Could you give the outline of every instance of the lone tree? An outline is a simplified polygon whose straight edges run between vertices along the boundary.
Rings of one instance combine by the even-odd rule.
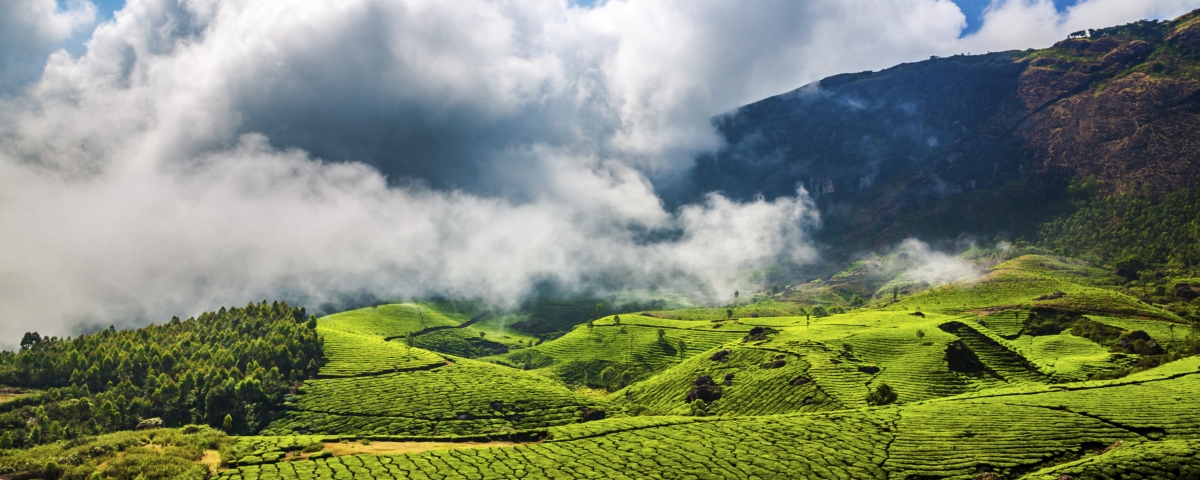
[[[410,354],[415,342],[414,341],[413,332],[408,332],[405,336],[406,354]]]
[[[661,328],[657,330],[657,339],[659,343],[664,343],[665,341],[665,337],[666,333],[665,330]]]
[[[681,362],[685,358],[686,344],[682,338],[677,341],[677,349]]]
[[[892,291],[893,297],[892,301],[895,302],[898,300],[899,287],[897,286],[893,286]]]
[[[925,336],[926,335],[924,331],[919,329],[919,330],[916,331],[916,334],[919,339],[923,339]]]
[[[897,400],[897,395],[891,387],[885,383],[881,383],[877,388],[869,393],[866,399],[868,405],[874,406],[887,405],[893,403]]]
[[[732,309],[727,309],[725,313],[726,313],[726,320],[731,319],[733,314]]]

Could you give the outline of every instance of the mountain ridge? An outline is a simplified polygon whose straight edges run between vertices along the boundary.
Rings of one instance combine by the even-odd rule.
[[[898,65],[881,71],[840,74],[742,107],[712,120],[727,145],[716,153],[699,156],[690,174],[695,192],[716,190],[738,199],[792,195],[801,185],[815,198],[826,221],[820,240],[858,249],[883,247],[908,236],[953,238],[963,234],[1011,238],[1036,238],[1037,226],[1072,209],[1071,200],[1079,200],[1079,190],[1098,199],[1130,193],[1148,183],[1172,192],[1200,181],[1200,157],[1192,142],[1200,130],[1200,13],[1193,12],[1170,21],[1143,21],[1121,26],[1081,32],[1046,49],[954,56]]]

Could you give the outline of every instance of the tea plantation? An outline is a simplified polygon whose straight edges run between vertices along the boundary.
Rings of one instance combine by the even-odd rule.
[[[270,422],[252,436],[224,437],[208,427],[187,427],[169,441],[190,449],[161,450],[166,465],[202,479],[204,470],[180,468],[181,462],[206,465],[209,476],[226,479],[559,478],[1114,479],[1200,478],[1200,334],[1173,312],[1134,297],[1111,274],[1069,260],[1032,255],[1003,262],[981,277],[830,315],[810,306],[767,305],[724,309],[657,310],[609,315],[578,325],[553,340],[505,328],[515,318],[463,304],[432,303],[381,305],[310,320],[323,352],[317,373],[287,392]],[[0,473],[103,472],[106,456],[52,456],[40,461],[23,453],[6,464],[0,454]],[[56,447],[61,451],[110,439],[82,436]],[[138,440],[136,459],[155,449],[156,440]],[[25,404],[38,396],[25,395],[0,406]]]
[[[319,320],[328,359],[318,379],[308,381],[287,403],[288,412],[254,438],[251,458],[282,458],[220,471],[222,478],[917,478],[1061,478],[1162,478],[1190,474],[1200,465],[1194,449],[1200,431],[1200,365],[1195,356],[1144,368],[1142,359],[1164,354],[1121,349],[1118,340],[1093,333],[1143,331],[1166,348],[1185,344],[1192,332],[1175,314],[1127,295],[1107,272],[1055,257],[1026,256],[1003,262],[981,279],[927,290],[890,305],[816,317],[804,309],[762,308],[754,318],[701,309],[611,315],[577,326],[559,338],[472,361],[432,342],[381,341],[402,330],[373,317],[360,326],[344,318]],[[429,451],[309,457],[295,454],[308,442],[339,441],[514,441],[489,448],[438,448]],[[451,328],[433,332],[468,337]],[[366,334],[379,342],[358,341]]]

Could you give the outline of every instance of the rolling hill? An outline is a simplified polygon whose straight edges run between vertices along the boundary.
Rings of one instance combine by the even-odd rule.
[[[507,308],[447,299],[420,299],[316,316],[282,302],[249,304],[131,330],[108,329],[67,339],[26,333],[19,350],[0,354],[0,479],[380,479],[619,478],[1056,479],[1200,479],[1200,273],[1196,264],[1198,152],[1193,146],[1200,110],[1200,12],[1166,22],[1142,22],[1077,34],[1049,49],[932,59],[876,72],[841,75],[742,108],[716,120],[729,147],[696,163],[694,185],[740,197],[791,195],[800,182],[827,212],[827,262],[800,281],[746,293],[723,305],[675,305],[664,299],[535,298]],[[892,245],[914,233],[952,239],[964,231],[1039,240],[967,248],[951,260],[963,270],[947,280],[909,276],[924,260]]]

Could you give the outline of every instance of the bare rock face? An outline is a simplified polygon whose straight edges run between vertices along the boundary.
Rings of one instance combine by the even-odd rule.
[[[1027,127],[1018,133],[1043,161],[1039,168],[1045,171],[1052,169],[1074,172],[1074,176],[1096,175],[1114,193],[1128,191],[1133,185],[1151,181],[1167,188],[1181,188],[1200,178],[1200,149],[1195,148],[1191,139],[1200,133],[1200,81],[1183,78],[1156,78],[1140,71],[1108,81],[1103,89],[1093,89],[1062,99],[1029,118]]]

